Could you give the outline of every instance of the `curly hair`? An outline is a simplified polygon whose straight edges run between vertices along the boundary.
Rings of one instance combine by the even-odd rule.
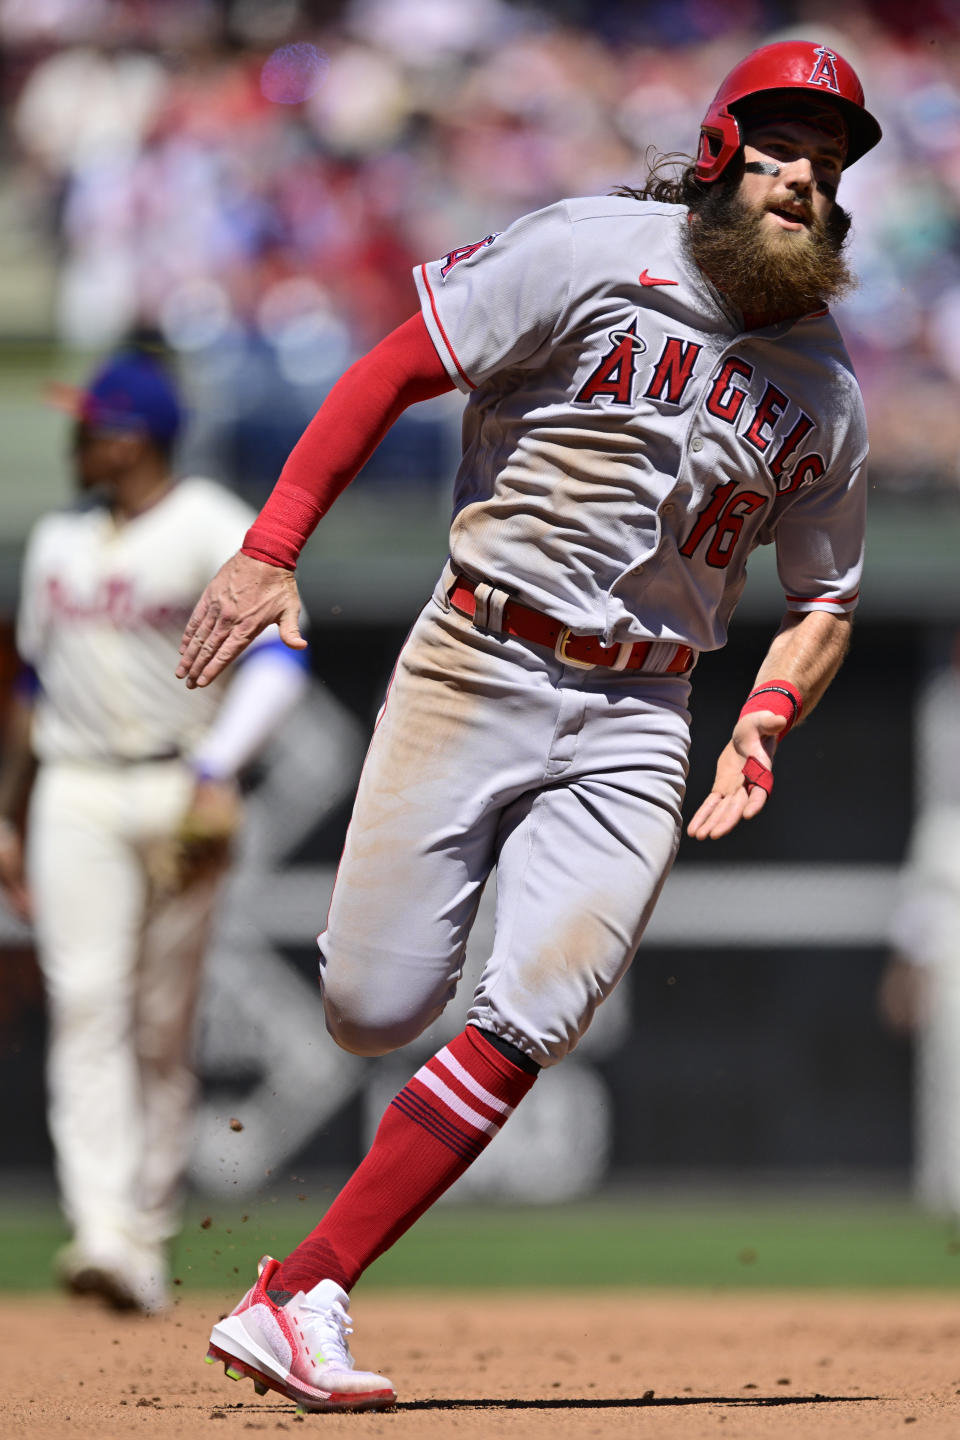
[[[711,193],[732,188],[739,183],[742,173],[742,154],[727,166],[720,180],[709,186],[696,177],[694,159],[682,152],[658,153],[652,145],[644,154],[647,171],[646,181],[639,187],[619,185],[612,190],[613,195],[645,201],[685,205],[695,213]]]

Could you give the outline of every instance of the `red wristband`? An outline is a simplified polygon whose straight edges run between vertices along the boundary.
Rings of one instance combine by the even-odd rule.
[[[322,503],[313,495],[282,474],[262,511],[245,536],[241,551],[253,558],[291,570],[295,570],[302,546],[324,513]]]
[[[740,712],[740,717],[755,711],[766,710],[781,716],[788,722],[778,738],[782,739],[799,718],[803,707],[803,698],[797,688],[788,681],[780,679],[773,679],[755,687],[750,693]]]

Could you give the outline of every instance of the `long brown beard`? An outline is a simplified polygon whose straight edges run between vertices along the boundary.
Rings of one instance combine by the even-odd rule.
[[[689,252],[717,288],[744,314],[763,316],[769,321],[803,315],[836,301],[858,284],[844,257],[843,250],[850,223],[848,213],[835,203],[826,224],[815,217],[805,232],[772,233],[763,224],[763,215],[746,206],[736,189],[718,189],[707,196],[692,218],[687,230]]]

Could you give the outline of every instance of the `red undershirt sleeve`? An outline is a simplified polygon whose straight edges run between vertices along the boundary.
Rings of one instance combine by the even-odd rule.
[[[241,553],[283,568],[294,569],[305,542],[325,512],[361,468],[402,411],[414,403],[454,389],[419,311],[348,369],[337,382],[291,452],[271,494],[245,538]]]

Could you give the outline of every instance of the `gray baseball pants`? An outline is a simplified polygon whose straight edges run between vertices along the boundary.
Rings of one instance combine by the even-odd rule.
[[[379,1055],[411,1042],[438,1017],[458,985],[468,935],[486,879],[496,865],[498,890],[494,947],[476,990],[469,1021],[497,1034],[545,1067],[560,1061],[584,1035],[595,1010],[628,969],[679,845],[689,737],[686,677],[570,667],[537,644],[480,630],[450,606],[442,582],[419,617],[400,655],[365,761],[325,930],[318,939],[327,1028],[341,1046],[360,1055]]]

